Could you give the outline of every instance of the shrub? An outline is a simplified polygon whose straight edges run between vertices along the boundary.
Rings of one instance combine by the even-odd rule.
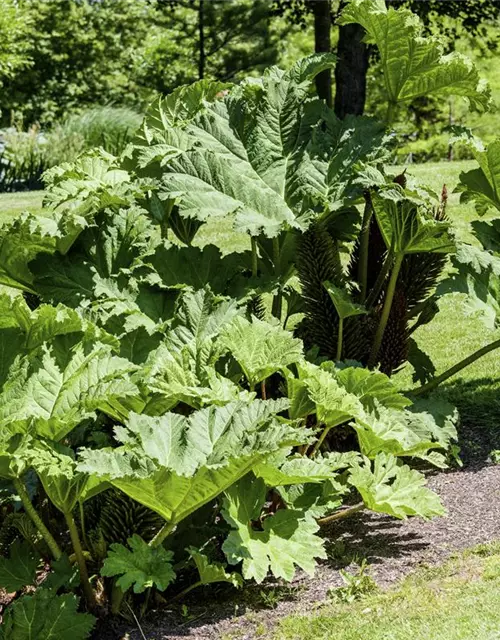
[[[22,123],[5,130],[1,133],[2,145],[0,160],[0,191],[16,191],[26,189],[39,189],[43,187],[42,175],[48,169],[62,163],[75,160],[82,151],[96,147],[101,147],[112,154],[120,154],[131,140],[141,121],[141,116],[131,109],[120,107],[95,107],[79,113],[71,115],[60,124],[47,131],[42,131],[38,125],[31,126],[27,131],[23,131]]]
[[[454,450],[456,410],[430,398],[423,407],[399,390],[377,366],[403,358],[412,327],[431,320],[434,285],[448,254],[455,251],[457,272],[443,288],[478,285],[470,294],[480,307],[499,312],[496,226],[476,227],[485,249],[457,249],[440,201],[425,188],[384,172],[389,140],[384,126],[367,117],[339,120],[313,93],[315,75],[335,62],[332,56],[314,56],[298,61],[288,72],[272,67],[261,78],[234,86],[204,80],[178,90],[152,105],[133,143],[119,158],[97,149],[47,172],[47,204],[41,216],[25,215],[0,229],[0,282],[24,294],[0,296],[0,475],[8,486],[5,502],[19,500],[34,527],[18,529],[10,517],[0,540],[15,540],[10,557],[0,559],[0,581],[11,593],[35,584],[41,560],[48,569],[35,595],[19,597],[9,610],[0,638],[15,638],[28,610],[38,635],[65,611],[74,616],[74,640],[87,635],[93,619],[76,611],[79,593],[91,611],[106,603],[119,614],[124,599],[145,609],[156,591],[176,598],[200,586],[222,581],[239,588],[245,579],[261,583],[270,574],[291,581],[298,566],[310,573],[326,554],[319,527],[365,509],[399,518],[441,516],[445,509],[412,462],[444,468]],[[443,57],[433,40],[424,40],[407,11],[390,9],[376,0],[352,0],[344,17],[367,23],[381,21],[390,44],[394,28],[408,50],[428,62],[419,77],[410,65],[398,64],[399,84],[388,82],[389,116],[417,90],[465,93],[477,107],[487,107],[488,97],[472,69],[460,58]],[[472,140],[480,168],[462,176],[463,198],[475,200],[480,211],[497,204],[498,147],[482,148]],[[248,236],[248,250],[226,255],[210,243],[202,249],[193,244],[200,227],[220,219]],[[309,348],[282,325],[289,317],[305,310]],[[351,262],[346,269],[338,254],[355,239]],[[347,359],[356,344],[368,366]],[[302,288],[288,288],[298,270]],[[419,390],[430,389],[442,379],[440,375]],[[308,267],[295,261],[310,254]],[[387,75],[396,68],[386,59]],[[50,599],[50,609],[36,607]]]

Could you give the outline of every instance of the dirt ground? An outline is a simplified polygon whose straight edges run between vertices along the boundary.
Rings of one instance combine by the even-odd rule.
[[[321,562],[314,577],[299,573],[293,583],[285,586],[271,581],[245,589],[242,593],[225,589],[199,590],[185,604],[184,612],[179,608],[150,614],[140,623],[147,640],[216,640],[233,637],[243,640],[266,637],[273,625],[282,617],[293,612],[308,612],[318,603],[325,600],[329,589],[343,584],[339,570],[343,568],[352,569],[364,558],[370,566],[369,572],[381,588],[387,587],[420,566],[439,564],[454,552],[500,538],[500,465],[484,464],[438,474],[429,479],[429,486],[440,495],[448,511],[447,517],[424,522],[420,519],[396,520],[383,515],[362,512],[341,523],[335,523],[321,532],[327,539],[328,560]],[[132,640],[140,640],[144,638],[137,628],[100,630],[99,640],[124,638]]]

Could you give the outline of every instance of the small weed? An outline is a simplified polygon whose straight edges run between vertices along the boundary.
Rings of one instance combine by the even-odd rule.
[[[337,540],[327,547],[327,556],[330,561],[338,561],[346,556],[346,546],[343,540]]]
[[[189,608],[186,604],[182,604],[180,613],[185,622],[187,622],[191,621],[194,617],[194,615],[190,613]]]
[[[377,585],[371,576],[367,572],[368,566],[365,558],[363,559],[356,574],[352,574],[346,571],[340,571],[345,586],[329,590],[328,595],[333,598],[343,603],[350,603],[360,598],[377,590]]]
[[[267,607],[265,608],[275,609],[282,598],[279,592],[276,589],[272,588],[266,591],[262,590],[259,593],[260,600],[263,606]]]
[[[274,609],[278,606],[279,602],[287,600],[297,596],[303,587],[299,586],[285,585],[281,587],[269,588],[266,590],[260,590],[259,597],[260,603],[267,608]]]
[[[494,464],[500,464],[500,450],[492,450],[489,456],[491,460]]]

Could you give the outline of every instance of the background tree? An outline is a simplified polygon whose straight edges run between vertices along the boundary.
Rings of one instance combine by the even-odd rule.
[[[151,9],[146,0],[101,0],[97,3],[90,0],[21,0],[20,7],[27,18],[24,37],[18,39],[29,44],[25,54],[31,61],[29,67],[11,76],[5,83],[1,98],[2,117],[4,124],[9,123],[14,113],[21,112],[26,123],[39,121],[45,124],[52,123],[77,106],[118,102],[124,104],[136,104],[140,101],[137,94],[138,86],[134,80],[134,71],[145,39],[148,34],[148,15]]]
[[[227,80],[234,80],[250,72],[260,72],[267,66],[276,62],[280,53],[280,42],[283,36],[283,28],[274,21],[272,8],[267,0],[157,0],[155,24],[161,28],[148,52],[147,72],[144,77],[145,82],[150,82],[153,73],[155,88],[164,94],[180,84],[206,77]]]
[[[284,16],[293,24],[298,24],[305,28],[309,12],[314,14],[314,27],[316,50],[324,51],[327,40],[325,33],[327,18],[317,20],[320,13],[323,17],[328,3],[331,24],[338,30],[332,40],[336,45],[338,60],[335,70],[335,110],[338,116],[342,118],[349,114],[361,115],[365,111],[367,78],[370,61],[370,50],[362,40],[364,32],[360,24],[335,26],[335,22],[342,10],[345,0],[274,0],[274,10],[277,15]],[[391,4],[396,7],[407,6],[417,13],[430,31],[436,31],[445,36],[451,41],[455,40],[460,29],[472,36],[486,37],[489,46],[495,46],[495,40],[488,36],[486,25],[497,19],[499,12],[499,4],[493,0],[469,0],[465,2],[458,0],[425,0],[386,0],[387,4]],[[317,91],[321,97],[325,97],[326,85],[327,80],[323,80],[324,85]]]
[[[26,67],[30,61],[28,53],[29,45],[28,47],[27,33],[29,26],[30,19],[26,12],[22,10],[14,0],[0,0],[0,85],[4,79],[11,77],[19,70]]]

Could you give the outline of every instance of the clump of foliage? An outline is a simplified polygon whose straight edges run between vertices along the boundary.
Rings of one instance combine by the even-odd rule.
[[[412,462],[446,468],[456,435],[456,412],[444,403],[429,401],[422,407],[400,392],[382,370],[388,343],[407,336],[408,309],[417,324],[431,319],[428,297],[454,242],[440,202],[424,188],[384,173],[390,142],[385,126],[368,118],[338,119],[313,93],[314,76],[335,62],[331,55],[301,59],[288,72],[272,67],[261,77],[234,86],[205,80],[179,89],[152,105],[134,141],[119,158],[99,149],[47,172],[48,193],[45,210],[37,217],[26,214],[0,229],[0,283],[18,291],[0,295],[0,475],[4,483],[6,516],[20,503],[33,528],[15,527],[11,517],[3,534],[16,542],[11,555],[0,560],[0,585],[22,594],[10,607],[0,637],[8,639],[19,635],[25,609],[40,639],[51,621],[70,614],[74,638],[84,638],[93,622],[88,613],[75,613],[81,595],[89,612],[121,612],[124,600],[145,610],[160,592],[168,601],[200,586],[222,581],[239,588],[244,580],[264,581],[269,574],[291,581],[298,567],[312,574],[318,559],[327,557],[319,527],[365,509],[399,518],[443,516],[445,509]],[[465,93],[477,107],[484,103],[485,94],[461,59],[454,63],[435,55],[434,44],[420,40],[411,24],[405,35],[409,59],[399,83],[432,82],[437,73],[443,91]],[[225,255],[215,245],[195,246],[196,236],[203,225],[221,220],[249,238],[247,251]],[[482,174],[462,176],[465,197],[494,201],[488,151],[479,156]],[[380,20],[380,2],[352,1],[351,10],[365,11],[363,20]],[[425,69],[414,68],[412,37],[431,60]],[[361,327],[365,340],[357,362],[348,359]],[[340,251],[354,242],[350,264],[345,268]],[[423,282],[415,279],[416,260],[425,267]],[[298,328],[295,335],[283,326],[291,318]],[[37,583],[35,596],[22,592]],[[302,286],[293,286],[297,271]]]
[[[0,191],[17,191],[25,189],[34,190],[43,188],[42,176],[45,171],[61,163],[74,161],[83,151],[98,147],[118,156],[132,139],[142,120],[141,116],[131,109],[123,107],[95,107],[71,115],[55,126],[46,130],[41,129],[39,125],[32,125],[25,132],[22,121],[0,132],[1,145],[0,164]]]

